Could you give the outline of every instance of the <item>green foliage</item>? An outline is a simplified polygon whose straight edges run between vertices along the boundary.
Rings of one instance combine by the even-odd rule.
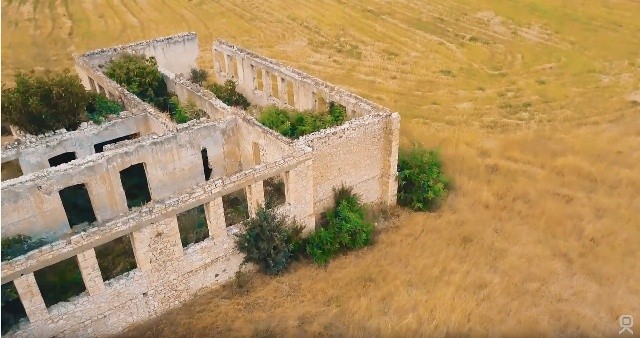
[[[360,201],[358,196],[354,194],[350,188],[342,187],[334,191],[334,195],[335,207],[325,213],[326,223],[323,227],[318,228],[307,240],[306,250],[316,264],[326,264],[336,255],[342,251],[357,249],[368,245],[372,243],[374,231],[374,225],[366,220],[364,208]]]
[[[86,290],[79,267],[77,257],[72,257],[41,269],[34,272],[34,276],[41,293],[46,306],[49,307],[60,302],[66,301],[73,297],[78,295]]]
[[[442,170],[441,160],[436,152],[419,146],[414,146],[410,149],[400,151],[398,163],[398,203],[415,211],[427,211],[432,210],[437,207],[439,201],[445,196],[448,186],[448,180]]]
[[[48,243],[44,238],[33,239],[31,236],[21,234],[1,239],[1,261],[7,261],[25,254],[29,252],[45,245]]]
[[[222,85],[220,85],[215,83],[207,85],[206,88],[213,93],[216,97],[229,106],[240,107],[244,109],[248,108],[250,104],[246,97],[240,93],[236,91],[236,83],[232,80],[228,80]]]
[[[94,248],[96,257],[103,280],[107,281],[112,279],[136,268],[137,266],[131,240],[130,235],[125,235]]]
[[[294,111],[290,111],[274,106],[264,108],[258,119],[263,125],[287,137],[295,139],[314,132],[320,130],[343,123],[346,119],[346,108],[343,106],[334,102],[330,102],[328,111],[316,113],[309,113]]]
[[[257,264],[264,273],[271,275],[276,275],[286,270],[293,258],[295,253],[301,246],[302,241],[300,235],[302,231],[302,227],[271,211],[261,206],[257,211],[255,216],[248,220],[246,224],[246,231],[238,237],[237,244],[240,251],[245,254],[244,261]]]
[[[200,242],[209,237],[209,233],[206,218],[204,206],[200,204],[200,206],[190,209],[177,215],[177,219],[181,241],[183,247],[187,247],[188,245]]]
[[[2,307],[0,312],[2,317],[1,325],[2,329],[1,332],[3,336],[12,329],[15,325],[19,323],[22,318],[26,318],[26,312],[21,302],[16,288],[13,282],[9,282],[2,285],[1,290]]]
[[[195,68],[191,68],[190,71],[190,75],[189,80],[194,83],[201,85],[205,82],[207,81],[208,75],[207,71],[205,69]]]
[[[87,120],[85,109],[89,100],[89,96],[82,85],[78,76],[70,74],[67,69],[61,73],[54,73],[46,70],[43,74],[37,74],[33,71],[26,73],[17,73],[15,81],[15,87],[2,89],[1,109],[3,117],[3,121],[16,126],[26,132],[33,134],[39,134],[64,128],[68,130],[75,130],[80,123]]]
[[[168,107],[169,99],[167,88],[162,75],[158,69],[157,63],[155,57],[148,57],[138,54],[123,53],[116,57],[108,63],[105,73],[107,76],[122,86],[145,102],[152,104],[161,110],[166,111]]]
[[[89,93],[90,99],[86,108],[87,113],[90,120],[97,124],[104,122],[109,115],[114,115],[119,113],[123,111],[123,107],[119,103],[108,98],[102,94],[93,93]]]
[[[169,100],[169,113],[173,120],[177,123],[181,124],[189,121],[195,119],[203,117],[206,115],[202,110],[198,109],[194,103],[190,101],[183,105],[179,102],[178,96],[172,96]]]

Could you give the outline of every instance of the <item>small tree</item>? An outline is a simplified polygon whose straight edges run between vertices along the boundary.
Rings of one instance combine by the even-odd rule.
[[[246,222],[246,231],[238,237],[237,243],[239,250],[246,255],[243,261],[254,263],[258,265],[262,271],[270,275],[276,275],[284,271],[289,265],[296,254],[296,250],[300,248],[300,236],[302,231],[302,227],[288,221],[284,216],[280,216],[262,206],[257,211],[255,216],[250,219]]]
[[[201,85],[205,82],[207,81],[208,75],[207,71],[205,69],[195,68],[191,68],[190,71],[190,78],[189,76],[190,81],[199,85]]]
[[[144,101],[153,105],[162,110],[168,110],[169,99],[167,88],[162,75],[158,69],[156,58],[138,54],[123,53],[109,62],[106,69],[105,74],[110,78]]]
[[[250,104],[246,97],[237,91],[235,82],[232,80],[227,80],[223,85],[215,84],[211,84],[207,86],[207,89],[211,91],[216,97],[229,106],[240,107],[244,109],[248,108]]]
[[[89,101],[89,96],[82,85],[78,76],[70,74],[67,69],[61,73],[54,73],[48,70],[41,74],[37,74],[33,71],[27,73],[19,72],[16,76],[14,88],[3,88],[1,108],[4,122],[14,125],[24,131],[33,134],[39,134],[64,128],[68,130],[75,130],[80,123],[88,119],[85,109]]]
[[[440,158],[436,152],[419,146],[414,146],[410,149],[400,151],[398,163],[398,204],[409,208],[416,211],[427,211],[432,210],[436,207],[440,199],[444,197],[447,191],[448,181],[442,170]]]

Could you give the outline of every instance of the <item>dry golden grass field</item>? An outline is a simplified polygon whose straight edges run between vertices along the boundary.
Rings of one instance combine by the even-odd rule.
[[[416,142],[439,149],[454,186],[442,208],[433,214],[400,211],[391,228],[381,231],[374,246],[339,258],[323,269],[302,262],[280,278],[252,275],[243,287],[230,285],[203,293],[192,302],[160,318],[131,329],[128,336],[343,336],[348,337],[461,335],[526,336],[617,336],[619,315],[632,313],[640,323],[640,104],[631,99],[640,89],[640,3],[636,1],[478,0],[396,1],[370,0],[276,1],[132,0],[122,1],[74,0],[28,1],[2,1],[2,76],[6,83],[18,68],[72,66],[71,53],[184,31],[198,32],[203,53],[200,64],[209,66],[213,38],[224,38],[339,85],[402,113],[401,144]]]

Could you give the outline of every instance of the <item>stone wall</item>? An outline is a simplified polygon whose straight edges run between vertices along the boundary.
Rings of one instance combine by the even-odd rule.
[[[237,119],[231,117],[220,122],[195,121],[174,133],[160,136],[149,135],[136,140],[122,142],[112,146],[111,151],[93,155],[55,167],[28,174],[3,183],[2,188],[2,224],[3,236],[22,234],[37,236],[57,237],[69,231],[68,221],[62,205],[58,191],[66,187],[82,183],[86,185],[97,221],[106,221],[128,210],[120,181],[119,172],[133,164],[144,163],[152,200],[167,198],[204,181],[204,173],[200,150],[204,147],[209,149],[209,162],[214,170],[214,178],[229,174],[227,171],[236,172],[242,168],[238,156],[238,135]],[[234,161],[238,163],[236,167],[226,166]]]
[[[83,123],[78,130],[68,132],[61,130],[57,132],[35,137],[28,135],[14,142],[2,147],[2,163],[17,159],[24,174],[39,171],[50,167],[48,159],[60,154],[73,151],[78,159],[95,154],[94,145],[103,142],[136,133],[142,136],[152,133],[154,129],[150,117],[146,114],[125,111],[111,121],[105,122],[100,125],[96,125],[92,123]]]
[[[38,236],[45,234],[56,241],[2,264],[2,283],[14,282],[28,317],[11,336],[99,336],[121,332],[127,325],[154,317],[194,297],[197,291],[229,281],[239,267],[243,257],[236,250],[233,234],[243,231],[241,225],[226,227],[222,196],[241,189],[246,194],[250,215],[265,201],[263,180],[277,176],[284,177],[286,202],[275,211],[295,218],[305,226],[305,233],[313,232],[318,215],[331,205],[332,189],[344,184],[352,186],[366,203],[395,204],[399,115],[369,101],[303,73],[220,40],[214,46],[216,76],[218,81],[235,78],[241,92],[257,105],[274,104],[304,110],[324,110],[330,100],[347,107],[350,120],[343,125],[320,131],[292,141],[263,126],[245,112],[225,105],[203,88],[186,80],[185,76],[197,56],[197,38],[193,32],[174,36],[90,52],[76,57],[76,68],[86,87],[118,100],[130,111],[111,123],[74,132],[50,135],[40,141],[17,145],[2,156],[2,161],[25,157],[25,163],[36,163],[35,154],[46,156],[67,149],[74,149],[85,156],[53,168],[33,167],[34,172],[2,183],[2,237],[20,233]],[[191,100],[210,117],[178,126],[165,115],[139,99],[101,73],[105,63],[122,51],[140,52],[156,57],[169,89],[177,94],[183,104]],[[78,261],[86,291],[68,301],[46,307],[33,273],[70,257]],[[102,279],[95,252],[96,247],[124,236],[131,240],[137,268],[107,282]],[[77,183],[85,183],[98,221],[79,231],[70,231],[58,190]],[[128,209],[119,176],[120,170],[144,161],[152,201],[139,208]],[[210,237],[201,242],[182,248],[177,220],[178,214],[200,205],[204,206]],[[135,125],[142,135],[139,139],[121,142],[106,147],[104,153],[92,154],[86,149],[104,133],[111,136],[133,130]],[[211,180],[205,181],[201,151],[207,149],[208,160],[213,170]]]

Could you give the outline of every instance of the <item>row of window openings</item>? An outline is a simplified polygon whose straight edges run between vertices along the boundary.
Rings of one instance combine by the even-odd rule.
[[[88,191],[85,184],[77,184],[58,191],[70,226],[72,227],[82,224],[95,222],[96,218]],[[119,174],[128,209],[141,206],[151,201],[151,197],[144,163],[139,163],[122,170]],[[223,197],[223,205],[225,205],[225,219],[230,226],[247,218],[237,219],[242,215],[248,215],[246,195],[243,189]],[[279,175],[263,181],[263,189],[265,193],[265,205],[269,207],[275,207],[285,202],[285,194],[284,181]],[[207,158],[206,147],[202,152],[205,179],[209,179],[212,171]]]
[[[80,224],[96,222],[96,218],[87,189],[85,184],[77,184],[58,191],[70,226],[72,227]],[[128,208],[139,207],[151,201],[151,197],[145,168],[143,163],[138,163],[120,171],[119,175],[125,196]],[[201,151],[203,169],[205,180],[209,180],[213,171],[212,167],[209,161],[207,149],[203,148]],[[261,164],[259,145],[253,143],[253,155],[255,164]],[[104,144],[97,144],[96,148],[102,150]]]
[[[264,77],[270,78],[271,86],[271,91],[270,95],[279,98],[286,99],[288,105],[293,106],[295,105],[295,101],[294,86],[291,80],[287,80],[283,77],[279,77],[275,74],[271,74],[267,71],[264,71]],[[237,64],[237,60],[231,56],[217,51],[218,55],[223,55],[222,59],[225,60],[224,65],[224,71],[232,77],[237,78],[238,77]],[[256,73],[255,67],[252,63],[251,67],[251,71],[253,82],[253,90],[265,91],[263,77],[263,70],[261,67]],[[280,88],[285,88],[286,90],[284,95],[280,95]],[[222,63],[218,63],[218,70],[222,72]],[[232,67],[231,72],[229,67]]]
[[[47,309],[58,303],[67,301],[87,290],[79,267],[77,257],[72,257],[41,269],[34,272],[35,279]],[[103,281],[109,281],[137,268],[137,264],[130,235],[125,235],[94,248],[98,265]],[[210,237],[206,213],[204,204],[180,213],[176,216],[181,243],[183,248],[201,242]],[[2,295],[14,295],[3,300],[2,308],[3,316],[2,328],[8,328],[19,322],[23,318],[27,318],[24,308],[19,298],[14,283],[10,282],[2,285]],[[231,226],[248,219],[248,206],[246,196],[241,189],[233,193],[223,196],[222,200],[226,227]],[[285,193],[284,182],[281,176],[275,176],[264,181],[265,203],[269,209],[285,202]]]
[[[282,77],[279,77],[275,74],[271,74],[260,67],[256,73],[255,65],[250,65],[253,84],[253,89],[261,91],[266,92],[264,86],[264,82],[263,78],[266,77],[270,79],[271,86],[271,90],[270,95],[279,98],[286,99],[288,105],[293,106],[295,105],[295,100],[294,87],[293,82]],[[285,88],[286,92],[284,93],[285,97],[282,97],[280,93],[280,88]]]
[[[24,175],[18,159],[7,161],[2,163],[2,181],[18,177]],[[49,167],[55,167],[70,162],[78,158],[75,152],[65,152],[48,159]],[[98,143],[93,146],[96,154],[104,151],[105,146],[127,140],[135,139],[140,137],[140,133],[131,134]]]

